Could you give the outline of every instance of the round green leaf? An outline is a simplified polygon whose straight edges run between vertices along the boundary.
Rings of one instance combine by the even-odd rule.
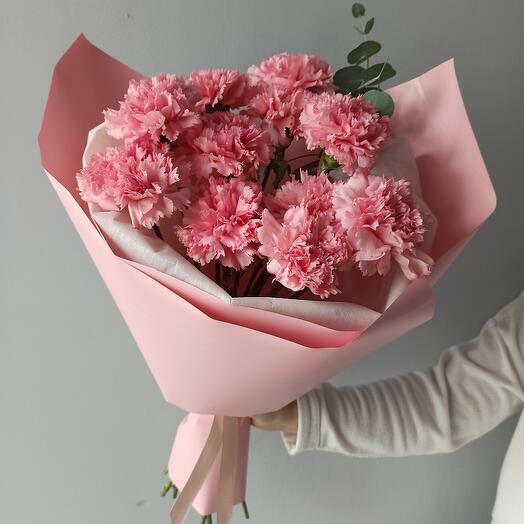
[[[357,18],[361,17],[365,15],[365,7],[360,3],[354,3],[352,6],[352,13],[355,18]]]
[[[334,84],[337,86],[339,92],[343,94],[348,94],[358,89],[362,84],[362,73],[365,71],[363,67],[359,66],[347,66],[335,72],[333,79]]]
[[[364,82],[370,82],[373,84],[377,84],[385,81],[391,78],[396,75],[396,72],[392,66],[388,63],[379,63],[370,67],[363,72],[361,76]]]
[[[364,30],[364,34],[368,35],[374,26],[374,21],[375,21],[374,17],[370,19],[369,19],[365,25]]]
[[[357,47],[350,52],[347,57],[348,64],[359,64],[361,63],[370,57],[378,53],[381,49],[381,44],[375,41],[370,40],[363,42]]]
[[[380,90],[375,89],[366,92],[363,97],[371,103],[377,110],[381,116],[391,116],[394,111],[394,104],[393,100],[390,95]]]
[[[346,83],[351,82],[357,81],[360,83],[362,79],[362,74],[365,70],[363,67],[354,65],[356,66],[349,66],[342,68],[335,72],[333,79],[334,83],[339,86]]]

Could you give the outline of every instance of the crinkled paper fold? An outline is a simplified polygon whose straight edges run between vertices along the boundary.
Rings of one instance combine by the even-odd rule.
[[[205,282],[191,270],[174,266],[169,246],[152,237],[146,238],[148,250],[129,252],[130,243],[121,236],[134,233],[122,225],[113,236],[109,229],[123,219],[113,216],[92,218],[88,207],[77,195],[75,174],[80,169],[89,131],[100,124],[102,109],[116,106],[126,90],[130,79],[143,76],[97,49],[81,35],[60,60],[55,69],[39,139],[43,167],[128,325],[166,400],[191,412],[236,416],[243,416],[277,409],[383,345],[428,320],[433,312],[432,288],[460,251],[495,208],[495,195],[465,111],[451,60],[422,75],[391,90],[396,106],[393,122],[394,134],[406,140],[415,158],[419,184],[417,191],[438,222],[430,253],[436,262],[432,277],[408,283],[392,275],[400,284],[387,287],[387,295],[380,296],[383,285],[369,282],[377,304],[351,299],[352,304],[302,301],[296,307],[284,299],[231,299],[211,281]],[[179,278],[181,268],[187,277]]]

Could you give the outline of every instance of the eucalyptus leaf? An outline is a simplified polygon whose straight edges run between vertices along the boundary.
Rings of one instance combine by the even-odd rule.
[[[381,44],[375,41],[369,40],[362,43],[350,52],[347,57],[348,64],[359,64],[366,60],[370,57],[378,53],[381,49]]]
[[[353,96],[355,96],[362,95],[371,90],[375,90],[378,88],[375,86],[362,86],[362,85],[356,88],[355,88],[350,91]]]
[[[334,84],[338,87],[338,91],[343,94],[347,94],[359,89],[363,85],[362,74],[365,70],[362,66],[347,66],[335,72],[333,79]]]
[[[363,97],[371,103],[377,110],[381,116],[391,116],[394,111],[394,104],[393,100],[390,95],[380,90],[375,89],[366,92]]]
[[[369,34],[374,26],[375,19],[373,17],[366,22],[364,29],[364,34]]]
[[[351,81],[337,86],[337,92],[338,92],[345,95],[346,94],[350,94],[354,96],[355,96],[360,93],[361,85],[362,87],[362,82],[360,81]]]
[[[396,75],[396,72],[392,66],[388,63],[379,63],[370,67],[363,72],[362,72],[361,76],[365,83],[370,83],[377,84],[385,81],[391,78]]]
[[[365,7],[360,3],[354,3],[352,6],[352,13],[355,18],[357,18],[361,17],[365,15]]]
[[[355,65],[353,66],[349,66],[342,68],[335,72],[333,80],[336,85],[340,85],[347,82],[356,80],[361,81],[362,79],[362,75],[366,69],[360,66]]]

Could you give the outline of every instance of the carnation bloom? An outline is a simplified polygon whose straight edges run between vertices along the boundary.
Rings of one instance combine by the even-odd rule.
[[[369,276],[376,274],[384,275],[390,270],[392,259],[398,263],[407,278],[411,280],[430,274],[432,262],[430,257],[419,249],[426,231],[421,211],[416,208],[412,198],[410,183],[405,179],[397,180],[358,172],[344,183],[335,185],[333,201],[337,216],[343,228],[347,230],[349,240],[355,252],[355,261],[364,275]]]
[[[338,223],[330,219],[329,214],[321,213],[315,216],[309,213],[305,205],[288,208],[280,222],[266,209],[262,214],[262,225],[258,230],[258,236],[261,244],[259,250],[260,255],[268,257],[267,271],[275,276],[276,280],[286,287],[294,291],[298,291],[308,288],[315,294],[323,298],[339,293],[337,271],[350,257],[350,248]]]
[[[182,209],[185,203],[185,192],[176,192],[175,183],[179,180],[177,169],[168,156],[158,151],[148,153],[137,145],[108,148],[105,152],[92,155],[87,164],[76,176],[81,197],[88,202],[96,204],[103,210],[122,210],[127,208],[134,228],[141,226],[152,228],[161,218],[168,217],[177,209]]]
[[[238,177],[270,162],[272,150],[272,143],[270,133],[264,128],[262,120],[246,115],[240,115],[228,112],[218,112],[204,117],[202,129],[186,140],[188,146],[191,150],[190,154],[196,174],[206,177],[215,171],[224,176],[233,176]]]
[[[300,180],[291,180],[282,185],[276,192],[274,196],[269,199],[269,206],[273,214],[278,217],[282,217],[285,212],[291,207],[304,205],[310,214],[314,215],[318,213],[333,212],[334,209],[332,201],[333,193],[333,184],[323,171],[316,176],[312,176],[302,169],[300,175]]]
[[[375,107],[361,96],[355,97],[339,94],[323,93],[316,96],[309,96],[303,111],[300,116],[300,131],[306,141],[308,149],[322,148],[342,165],[346,173],[352,174],[355,161],[362,167],[370,167],[373,163],[377,150],[388,136],[389,132],[389,118],[380,116]]]
[[[232,108],[237,108],[245,105],[247,82],[245,75],[235,70],[216,69],[214,70],[205,70],[193,71],[190,76],[190,80],[197,90],[200,96],[200,100],[197,104],[197,108],[202,110],[208,107],[213,107],[219,104]]]
[[[289,137],[293,134],[299,123],[299,117],[304,105],[306,97],[305,91],[299,90],[288,93],[279,92],[274,86],[268,86],[267,88],[258,90],[258,92],[249,102],[247,112],[252,115],[260,117],[266,120],[269,124],[272,132],[274,144],[282,145],[289,142]]]
[[[263,84],[272,86],[282,93],[288,94],[298,90],[313,90],[317,91],[332,90],[332,70],[328,63],[315,55],[300,54],[290,55],[286,53],[280,53],[266,59],[258,66],[252,66],[248,69],[247,74],[251,85],[256,86]]]
[[[258,241],[256,231],[260,223],[261,205],[262,195],[259,188],[255,183],[235,178],[227,179],[211,177],[199,198],[192,203],[184,215],[183,220],[183,227],[177,227],[178,238],[187,248],[188,255],[200,264],[204,265],[214,260],[219,260],[224,266],[231,267],[237,270],[247,267],[253,260],[253,255],[257,253]]]
[[[291,290],[298,291],[307,287],[315,294],[323,298],[339,292],[338,287],[337,271],[343,268],[351,260],[352,250],[346,234],[336,216],[332,203],[332,184],[324,173],[314,176],[310,176],[303,172],[300,181],[290,181],[282,186],[271,200],[270,209],[264,211],[261,226],[258,231],[260,243],[259,253],[269,258],[267,271],[275,275],[275,279]]]
[[[199,118],[195,110],[195,105],[198,101],[198,96],[194,87],[189,84],[183,77],[163,73],[148,79],[143,79],[139,81],[131,80],[125,97],[118,110],[110,109],[104,111],[105,122],[109,134],[118,139],[133,139],[147,134],[156,139],[163,135],[173,142],[183,130],[199,125]]]

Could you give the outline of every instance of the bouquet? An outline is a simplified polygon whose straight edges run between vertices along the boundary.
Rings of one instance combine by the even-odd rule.
[[[279,53],[244,72],[218,69],[194,71],[186,77],[163,73],[147,79],[95,48],[81,35],[56,66],[40,138],[43,166],[128,324],[166,400],[191,412],[179,427],[166,473],[170,476],[163,492],[178,497],[170,516],[173,524],[183,522],[192,504],[208,523],[216,511],[220,524],[229,522],[234,504],[242,503],[247,517],[245,493],[250,415],[279,408],[344,368],[432,317],[432,287],[494,208],[495,196],[461,100],[451,61],[387,93],[380,86],[396,73],[388,61],[369,64],[382,47],[368,37],[375,20],[370,18],[359,30],[367,39],[347,55],[349,65],[335,72],[323,59],[312,55]],[[354,3],[353,16],[361,18],[366,10]]]

